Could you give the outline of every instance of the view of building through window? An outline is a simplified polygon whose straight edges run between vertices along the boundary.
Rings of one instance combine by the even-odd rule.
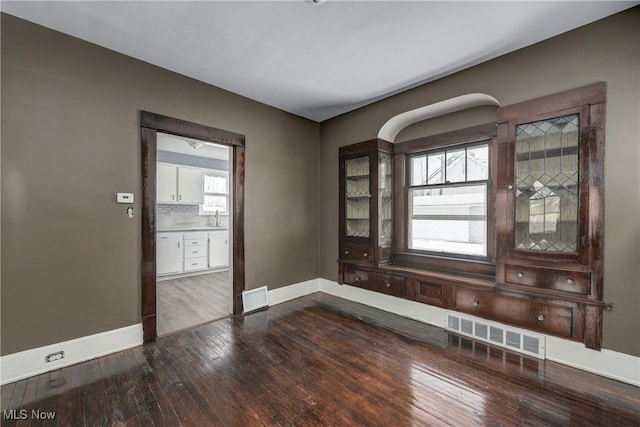
[[[204,203],[201,207],[201,213],[226,213],[228,210],[228,181],[227,176],[210,174],[204,174]]]
[[[408,223],[408,249],[481,256],[487,256],[487,206],[489,159],[488,142],[478,144],[471,144],[421,153],[410,158],[410,175]]]

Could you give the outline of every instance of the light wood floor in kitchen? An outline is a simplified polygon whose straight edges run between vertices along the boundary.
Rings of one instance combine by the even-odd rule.
[[[229,276],[229,271],[225,271],[162,281],[157,281],[157,305],[158,321],[157,325],[159,337],[229,316],[229,310],[231,287]]]

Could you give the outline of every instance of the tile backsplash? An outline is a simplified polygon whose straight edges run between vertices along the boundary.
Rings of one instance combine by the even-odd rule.
[[[157,228],[161,230],[164,229],[172,229],[184,227],[210,227],[215,226],[215,215],[198,215],[199,209],[199,205],[156,204],[157,222]],[[219,226],[228,227],[230,218],[226,215],[219,215]]]

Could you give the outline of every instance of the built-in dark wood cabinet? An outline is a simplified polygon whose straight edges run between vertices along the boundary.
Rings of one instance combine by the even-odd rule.
[[[602,287],[603,281],[604,186],[603,182],[606,88],[604,82],[593,85],[505,107],[498,109],[498,133],[496,141],[499,158],[497,164],[497,192],[496,216],[498,249],[496,271],[496,280],[500,287],[540,297],[552,298],[555,305],[565,304],[566,318],[570,314],[583,324],[574,324],[569,336],[584,341],[589,348],[600,348],[603,299]],[[540,315],[540,323],[544,326],[549,316]]]
[[[393,179],[392,159],[393,145],[380,139],[376,139],[340,148],[340,260],[362,262],[378,265],[390,262],[393,226],[392,219],[393,193],[392,189]]]
[[[585,343],[588,348],[600,349],[603,302],[604,138],[606,88],[604,82],[500,108],[497,122],[442,135],[395,144],[377,139],[342,147],[340,151],[340,234],[339,279],[341,283],[460,312]],[[474,146],[475,141],[488,141],[491,162],[487,187],[487,256],[469,257],[410,250],[407,243],[409,222],[410,163],[426,146],[448,147]]]

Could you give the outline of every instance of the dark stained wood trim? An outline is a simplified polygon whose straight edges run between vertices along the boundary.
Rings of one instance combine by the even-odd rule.
[[[394,151],[394,144],[384,140],[380,139],[373,139],[358,143],[340,147],[339,150],[339,156],[350,157],[358,157],[364,155],[367,151],[374,150],[380,150],[392,154]]]
[[[606,82],[599,82],[594,84],[530,100],[525,101],[507,106],[498,109],[498,123],[516,120],[523,117],[530,117],[532,112],[539,111],[554,111],[572,108],[578,105],[586,105],[604,103],[606,102]]]
[[[393,178],[394,182],[393,215],[393,239],[394,241],[392,249],[393,250],[392,257],[393,262],[395,262],[394,253],[403,252],[406,242],[406,227],[404,218],[406,210],[406,192],[405,188],[406,180],[406,164],[405,155],[401,154],[394,154],[394,174]]]
[[[153,129],[141,127],[141,139],[142,201],[142,238],[141,274],[142,286],[141,294],[142,304],[142,313],[143,335],[144,342],[151,342],[157,338],[156,323],[156,238],[155,234],[156,226],[156,193],[155,189],[156,175],[157,145],[157,132]]]
[[[453,258],[431,254],[422,254],[403,252],[396,252],[394,255],[394,265],[412,268],[420,269],[426,272],[452,272],[462,276],[475,276],[491,278],[495,278],[495,264],[486,260],[475,259]]]
[[[141,141],[142,243],[141,270],[143,339],[145,343],[157,340],[156,261],[156,220],[155,216],[157,131],[231,146],[234,165],[233,176],[234,206],[232,230],[233,234],[233,315],[242,314],[242,302],[241,295],[245,287],[244,236],[244,186],[245,164],[245,139],[244,135],[144,111],[140,111]]]
[[[415,139],[395,144],[395,154],[408,154],[442,146],[448,146],[459,143],[464,144],[484,140],[489,140],[496,135],[496,122],[492,122],[484,124],[478,125],[462,129]]]
[[[198,124],[145,111],[141,111],[140,120],[140,126],[163,132],[221,144],[235,146],[245,146],[245,136],[241,134]]]
[[[604,233],[605,214],[604,209],[605,192],[604,179],[605,147],[605,104],[597,104],[590,107],[591,131],[588,156],[591,161],[589,183],[589,216],[588,220],[589,240],[589,258],[591,262],[592,274],[592,296],[597,301],[603,301]]]
[[[234,224],[243,225],[234,227],[233,244],[233,311],[234,316],[243,313],[242,294],[245,288],[245,256],[244,233],[244,196],[245,158],[245,147],[236,146],[233,151],[234,173],[234,197],[233,201],[234,205],[233,218]]]

